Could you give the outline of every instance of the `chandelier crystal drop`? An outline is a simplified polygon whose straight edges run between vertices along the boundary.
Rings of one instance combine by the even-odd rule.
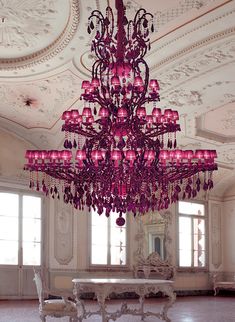
[[[52,150],[48,151],[30,150],[26,151],[27,162],[24,169],[30,171],[30,187],[58,199],[62,193],[64,202],[70,203],[76,208],[81,210],[86,207],[95,209],[99,214],[103,213],[108,217],[112,211],[118,213],[117,225],[122,226],[125,222],[122,214],[131,212],[135,215],[168,208],[170,204],[182,199],[195,197],[201,188],[207,190],[213,188],[212,172],[218,168],[215,162],[216,150],[177,150],[176,134],[180,129],[178,112],[170,109],[161,110],[156,104],[160,99],[159,94],[159,84],[157,80],[149,78],[149,68],[144,58],[150,47],[150,32],[154,32],[153,15],[140,8],[133,20],[128,21],[122,0],[116,0],[117,18],[117,24],[111,7],[107,7],[105,16],[99,10],[94,10],[89,18],[88,27],[88,33],[94,33],[91,50],[97,57],[92,67],[91,80],[83,80],[81,98],[84,108],[68,110],[63,113],[62,118],[64,122],[61,130],[65,132],[64,151]]]

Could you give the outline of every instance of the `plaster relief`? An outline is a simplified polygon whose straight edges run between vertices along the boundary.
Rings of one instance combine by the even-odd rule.
[[[211,214],[212,236],[212,263],[216,269],[218,269],[222,263],[222,251],[221,246],[222,248],[221,241],[221,208],[220,204],[213,203],[211,206]]]
[[[37,51],[47,46],[51,43],[58,37],[65,27],[68,19],[69,11],[69,3],[61,0],[12,0],[1,0],[0,5],[0,58],[15,58],[24,55],[33,54],[31,53]]]
[[[1,102],[0,107],[0,116],[17,123],[22,126],[29,128],[41,127],[50,128],[61,116],[62,112],[75,102],[73,101],[77,99],[81,84],[79,79],[69,71],[65,72],[52,77],[32,82],[12,83],[0,83],[0,98]]]
[[[72,260],[73,256],[73,209],[62,201],[57,201],[55,207],[55,244],[55,257],[58,263],[62,265],[66,265]]]

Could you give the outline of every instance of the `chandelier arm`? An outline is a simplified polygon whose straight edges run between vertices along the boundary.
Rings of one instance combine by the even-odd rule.
[[[81,134],[79,135],[90,137],[94,137],[94,135],[96,136],[99,132],[98,133],[95,129],[91,128],[85,128],[91,131],[86,131],[82,129],[80,125],[78,127],[76,124],[68,125],[64,124],[62,131],[66,131],[72,133]]]
[[[145,135],[149,137],[154,137],[169,133],[175,133],[177,131],[181,131],[179,124],[174,124],[174,127],[172,127],[172,123],[170,126],[164,125],[163,124],[159,130],[159,125],[156,125],[156,128],[153,128],[148,131],[150,132],[146,132]]]
[[[147,12],[146,9],[142,8],[138,9],[138,10],[135,15],[133,20],[135,25],[136,25],[138,20],[139,20],[141,16]]]
[[[109,34],[112,35],[113,35],[114,29],[114,18],[113,11],[111,7],[107,7],[106,12],[107,14],[111,14],[111,29]]]

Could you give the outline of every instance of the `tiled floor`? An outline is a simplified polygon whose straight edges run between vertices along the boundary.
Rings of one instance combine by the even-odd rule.
[[[235,296],[219,296],[215,297],[209,296],[196,296],[194,297],[178,297],[175,304],[169,311],[169,318],[171,318],[172,322],[235,322]],[[2,301],[0,303],[0,322],[41,322],[38,313],[38,301]],[[159,306],[161,303],[161,299],[148,299],[146,302],[146,310],[157,311]],[[133,317],[129,315],[125,315],[115,321],[120,322],[141,322],[140,317]],[[120,300],[113,300],[108,302],[110,311],[120,307]],[[47,317],[47,322],[68,322],[68,318],[63,318],[59,319]],[[94,316],[83,321],[87,322],[96,322],[101,321],[100,316]],[[92,310],[96,308],[96,301],[87,301],[88,308]],[[149,317],[144,320],[147,322],[156,322],[161,321],[154,317]],[[136,300],[127,300],[128,304],[135,306],[136,304]]]

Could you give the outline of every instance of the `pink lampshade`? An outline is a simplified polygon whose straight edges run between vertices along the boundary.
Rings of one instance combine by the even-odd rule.
[[[41,159],[44,160],[48,158],[48,152],[49,151],[43,150],[41,152]]]
[[[96,167],[97,165],[98,167],[98,161],[103,159],[102,151],[98,150],[93,150],[91,153],[91,157]]]
[[[211,159],[211,151],[209,150],[204,150],[203,152],[203,156],[205,160],[210,159]]]
[[[148,128],[149,127],[154,123],[153,116],[151,115],[147,115],[146,118]]]
[[[71,110],[71,118],[74,120],[78,118],[79,116],[79,111],[77,110]]]
[[[64,111],[62,115],[61,119],[66,121],[70,120],[71,116],[71,112],[69,111]]]
[[[143,86],[143,80],[141,76],[136,76],[134,79],[134,85],[133,83],[134,87],[138,87]]]
[[[90,107],[84,107],[82,112],[82,116],[87,117],[87,118],[92,116],[92,112]]]
[[[204,154],[203,150],[196,150],[195,153],[195,158],[198,158],[199,160],[203,159],[204,155]]]
[[[161,109],[159,108],[154,107],[152,111],[152,115],[157,118],[159,118],[161,115]]]
[[[210,150],[211,157],[212,159],[217,158],[217,154],[216,150]]]
[[[100,86],[100,80],[97,78],[93,78],[91,82],[92,87],[96,88]]]
[[[113,150],[112,152],[111,150],[111,159],[114,160],[121,160],[122,158],[121,151],[117,150]]]
[[[189,160],[187,161],[191,161],[193,159],[194,155],[194,154],[192,150],[184,150],[186,151],[182,151],[183,155],[183,158]]]
[[[140,118],[144,118],[146,115],[146,109],[143,105],[143,107],[138,107],[136,111],[136,115]]]
[[[98,114],[101,118],[105,118],[109,117],[109,112],[107,108],[105,107],[101,107]]]
[[[172,111],[172,120],[175,121],[179,120],[179,116],[178,111]]]
[[[91,88],[90,87],[90,82],[88,81],[83,81],[82,83],[82,87],[81,88],[86,90],[87,89]]]
[[[118,117],[123,118],[128,116],[128,113],[126,109],[122,107],[121,106],[118,110],[117,115]]]
[[[159,90],[160,89],[158,81],[155,79],[151,79],[149,83],[149,88],[153,90]]]
[[[130,161],[130,166],[132,167],[136,158],[136,154],[134,150],[127,150],[125,154],[125,156],[126,160]]]
[[[169,157],[169,151],[165,150],[161,150],[159,154],[159,160],[162,161],[167,160]]]
[[[102,153],[102,151],[98,150],[93,150],[91,153],[91,158],[94,160],[101,160],[103,158]]]
[[[26,150],[25,157],[26,159],[30,160],[34,159],[34,151],[30,150]]]
[[[75,157],[78,163],[78,167],[81,167],[79,168],[83,167],[84,163],[83,165],[83,160],[87,159],[86,158],[86,154],[84,150],[77,150],[76,155],[76,157]]]
[[[119,162],[122,158],[122,156],[121,151],[117,150],[113,150],[112,152],[111,150],[111,159],[115,161],[114,162],[115,167],[118,167],[119,163]]]
[[[77,150],[76,155],[76,160],[85,160],[86,158],[86,154],[84,150]]]
[[[50,152],[49,150],[49,158],[54,161],[55,161],[55,160],[60,158],[60,154],[59,151],[55,150],[51,150]]]
[[[155,151],[153,150],[147,150],[149,151],[145,151],[144,158],[152,161],[155,159]]]
[[[61,159],[63,159],[65,161],[70,161],[72,158],[72,152],[68,150],[64,150],[60,152]]]
[[[180,160],[184,157],[183,156],[182,150],[177,150],[173,151],[175,152],[175,158],[176,160]]]
[[[111,79],[111,84],[114,86],[120,86],[120,80],[118,76],[113,76]]]
[[[168,121],[172,119],[172,110],[170,109],[166,109],[164,112],[164,116]]]

